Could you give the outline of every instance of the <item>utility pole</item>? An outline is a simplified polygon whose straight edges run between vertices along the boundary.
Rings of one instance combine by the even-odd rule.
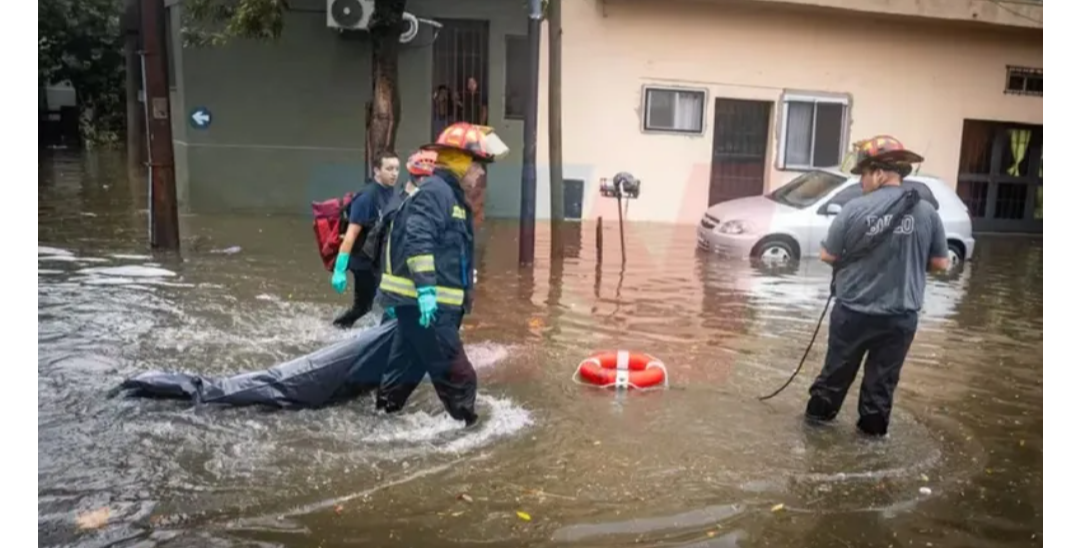
[[[549,73],[548,78],[549,171],[550,175],[550,215],[551,245],[550,254],[553,261],[560,259],[563,251],[562,223],[564,219],[564,210],[561,115],[561,73],[562,69],[561,58],[561,0],[548,0],[547,7]]]
[[[139,0],[125,0],[123,21],[124,43],[124,52],[126,64],[125,72],[126,126],[127,162],[130,177],[140,177],[145,156],[145,122],[142,116],[142,107],[139,100],[141,77],[141,65],[139,55],[140,28],[139,7]]]
[[[542,17],[541,0],[529,0],[528,41],[529,45],[529,85],[524,125],[524,146],[521,195],[519,235],[519,265],[524,266],[530,265],[534,262],[535,246],[536,181],[536,160],[540,45],[540,28]]]
[[[562,148],[561,113],[561,74],[562,70],[561,55],[561,0],[548,0],[547,17],[549,45],[548,105],[549,109],[549,139],[551,218],[553,225],[560,223],[564,217]]]
[[[164,54],[165,42],[165,19],[167,15],[163,0],[142,0],[141,26],[143,40],[142,63],[145,94],[145,113],[148,138],[148,161],[150,177],[150,241],[152,249],[179,250],[179,235],[174,172],[174,157],[169,98],[167,59]]]

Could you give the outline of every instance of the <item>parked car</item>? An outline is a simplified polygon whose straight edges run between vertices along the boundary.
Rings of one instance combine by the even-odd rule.
[[[698,246],[729,256],[757,258],[779,262],[819,256],[820,246],[834,217],[847,202],[862,194],[859,179],[835,169],[819,169],[804,173],[769,194],[732,200],[715,204],[706,211],[697,229]],[[975,245],[968,209],[951,187],[938,178],[927,176],[908,176],[902,184],[918,189],[922,197],[934,205],[943,221],[951,260],[954,267],[972,256]]]

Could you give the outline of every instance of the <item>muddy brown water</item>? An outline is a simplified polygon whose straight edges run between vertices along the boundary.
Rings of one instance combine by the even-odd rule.
[[[786,392],[764,404],[755,399],[783,382],[805,348],[827,293],[827,272],[812,260],[785,271],[718,259],[695,249],[693,227],[635,224],[627,227],[628,261],[620,264],[616,228],[607,222],[603,265],[597,267],[594,222],[563,226],[564,258],[549,258],[550,228],[539,225],[537,265],[524,271],[516,266],[516,224],[486,220],[476,308],[464,326],[464,339],[480,376],[481,427],[465,433],[445,417],[429,385],[424,384],[402,416],[378,417],[369,398],[329,410],[286,412],[251,409],[195,409],[184,403],[106,398],[106,392],[126,377],[147,369],[176,369],[220,376],[271,365],[349,336],[329,324],[348,299],[333,292],[315,251],[308,218],[251,214],[182,216],[184,248],[180,257],[148,253],[145,191],[128,181],[114,156],[56,154],[41,160],[39,195],[38,529],[40,546],[186,547],[191,546],[741,546],[853,547],[858,546],[1040,546],[1042,525],[1042,239],[982,236],[975,259],[958,272],[932,279],[918,334],[902,375],[891,438],[872,443],[854,435],[854,391],[835,426],[809,429],[799,420],[808,387],[825,353],[822,335],[804,372]],[[592,350],[622,348],[652,353],[666,361],[672,383],[668,390],[621,394],[574,384],[573,370]]]

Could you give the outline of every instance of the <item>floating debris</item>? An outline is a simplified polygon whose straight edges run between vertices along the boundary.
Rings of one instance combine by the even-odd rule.
[[[110,511],[108,507],[103,507],[96,510],[80,514],[76,518],[76,523],[79,529],[86,530],[93,529],[97,529],[103,526],[109,521],[110,515]]]

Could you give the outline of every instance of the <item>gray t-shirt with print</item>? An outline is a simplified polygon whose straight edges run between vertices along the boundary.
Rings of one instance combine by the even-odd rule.
[[[893,221],[894,232],[868,254],[838,271],[836,279],[836,300],[851,310],[874,315],[891,315],[920,310],[922,306],[929,260],[948,256],[948,250],[942,221],[932,204],[922,199],[904,218]],[[865,240],[882,229],[888,221],[886,214],[906,190],[898,186],[887,186],[849,201],[834,220],[822,245],[829,254],[839,257],[857,245],[865,245]]]

